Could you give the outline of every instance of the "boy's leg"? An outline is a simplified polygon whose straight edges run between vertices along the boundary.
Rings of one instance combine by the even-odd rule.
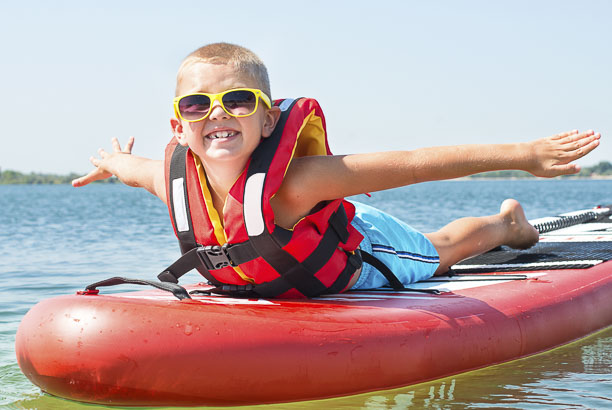
[[[472,217],[462,218],[450,223],[438,231],[424,235],[432,242],[438,252],[440,259],[440,265],[433,275],[440,275],[446,273],[452,265],[466,258],[480,254],[499,246],[504,245],[519,249],[526,249],[538,242],[539,235],[536,229],[529,224],[519,203],[512,199],[507,199],[502,203],[499,214],[482,217]]]

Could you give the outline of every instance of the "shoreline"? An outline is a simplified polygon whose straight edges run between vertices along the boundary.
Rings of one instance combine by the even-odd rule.
[[[499,181],[508,180],[541,180],[545,181],[564,180],[612,180],[612,175],[605,175],[583,176],[573,176],[559,176],[551,178],[539,177],[478,177],[470,176],[453,179],[454,180],[464,180],[468,181],[479,180],[501,180]]]
[[[532,181],[536,180],[543,181],[574,180],[590,180],[599,181],[612,180],[612,175],[607,176],[603,175],[597,176],[560,176],[551,178],[535,177],[476,177],[470,176],[444,180],[442,181],[510,181],[527,180]],[[0,186],[21,185],[58,185],[60,186],[71,185],[71,182],[0,182]],[[95,181],[91,183],[96,185],[101,184],[105,185],[108,184],[122,184],[117,180],[111,179],[108,181]],[[425,181],[428,182],[439,182],[437,181]]]

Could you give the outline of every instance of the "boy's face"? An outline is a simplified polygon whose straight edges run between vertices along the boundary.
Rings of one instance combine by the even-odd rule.
[[[259,143],[262,137],[266,138],[271,134],[278,119],[280,112],[276,107],[269,109],[260,101],[257,110],[253,115],[246,117],[232,117],[225,112],[218,101],[215,101],[211,108],[209,116],[202,121],[194,122],[188,122],[175,118],[171,119],[171,125],[175,136],[181,145],[186,145],[199,156],[202,161],[210,164],[221,161],[229,161],[242,169]],[[178,96],[193,93],[217,93],[231,89],[240,88],[259,88],[258,84],[252,78],[236,71],[232,65],[218,65],[201,62],[196,62],[184,68],[178,87]]]

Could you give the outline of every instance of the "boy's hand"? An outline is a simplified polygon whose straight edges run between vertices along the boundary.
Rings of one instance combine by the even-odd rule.
[[[112,160],[118,155],[130,155],[135,141],[134,137],[130,137],[123,150],[121,148],[117,138],[113,137],[111,141],[113,149],[113,153],[110,154],[101,148],[97,151],[101,158],[99,159],[92,156],[89,160],[96,168],[86,175],[72,181],[72,185],[75,187],[81,187],[97,180],[105,179],[110,177],[115,173],[112,169]]]
[[[572,162],[586,155],[596,148],[599,144],[600,134],[591,130],[581,133],[575,130],[536,140],[530,143],[530,150],[527,171],[536,176],[541,177],[553,177],[561,175],[574,174],[580,171],[580,166]]]

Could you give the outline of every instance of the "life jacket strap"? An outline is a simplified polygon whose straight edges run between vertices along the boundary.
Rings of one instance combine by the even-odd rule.
[[[237,244],[230,244],[207,246],[196,246],[185,253],[171,265],[158,275],[158,279],[164,282],[177,283],[179,278],[193,269],[202,266],[201,272],[211,283],[218,284],[219,282],[208,271],[213,270],[220,269],[231,266],[234,267],[259,257],[258,256],[248,242]]]
[[[282,250],[282,245],[277,242],[276,235],[264,234],[242,243],[236,244],[226,244],[222,246],[197,246],[189,250],[157,276],[161,282],[178,283],[178,279],[192,269],[200,267],[199,271],[208,281],[226,293],[230,293],[234,291],[229,287],[223,290],[223,286],[239,286],[220,283],[209,271],[229,266],[237,266],[261,256],[278,272],[282,272],[280,277],[269,282],[255,285],[253,289],[248,289],[247,293],[252,291],[261,297],[273,297],[284,293],[291,289],[295,288],[307,297],[314,297],[326,293],[337,293],[346,287],[351,276],[361,265],[361,258],[359,254],[349,254],[346,266],[330,288],[326,287],[315,275],[329,260],[338,247],[339,243],[348,239],[348,231],[346,227],[348,220],[344,207],[340,206],[329,218],[329,225],[321,240],[313,252],[301,263],[288,253]],[[263,254],[256,252],[264,248]],[[236,288],[235,292],[239,293],[243,291]],[[254,246],[254,239],[257,244],[257,251]],[[277,230],[282,231],[282,227]]]
[[[261,297],[255,291],[255,285],[250,284],[244,285],[230,285],[224,284],[211,289],[197,289],[188,293],[191,295],[208,295],[217,294],[230,296],[235,297],[257,298]]]
[[[174,283],[178,283],[178,279],[191,270],[204,264],[203,260],[206,260],[210,266],[211,262],[206,257],[207,253],[204,247],[195,247],[186,252],[156,277],[163,282]],[[220,284],[214,277],[214,276],[209,273],[208,269],[199,269],[200,273],[210,282],[214,284]]]
[[[195,290],[190,292],[191,295],[198,294],[204,294],[208,295],[215,294],[227,295],[235,297],[245,297],[272,298],[287,291],[287,283],[281,278],[272,281],[256,285],[249,284],[245,285],[221,285],[211,289],[201,290]],[[339,293],[345,288],[354,272],[361,267],[361,258],[358,253],[348,254],[348,261],[343,271],[332,285],[326,290],[325,294],[332,294]]]
[[[188,250],[171,265],[158,275],[158,279],[165,282],[178,283],[178,279],[192,269],[202,267],[206,269],[205,274],[203,268],[199,271],[212,283],[219,283],[206,271],[218,269],[230,266],[234,267],[255,259],[259,256],[249,241],[241,243],[207,246],[202,246],[198,245]],[[285,239],[278,235],[272,235],[277,239]]]
[[[184,253],[197,246],[192,224],[186,181],[186,162],[188,147],[177,145],[172,154],[169,177],[171,182],[168,187],[169,193],[169,202],[171,211],[170,213],[180,246],[181,252]]]
[[[346,227],[348,220],[344,207],[340,206],[329,218],[328,227],[318,245],[308,257],[301,263],[283,249],[274,241],[273,237],[265,232],[255,237],[251,237],[250,240],[261,255],[281,276],[271,281],[257,285],[256,292],[264,297],[271,297],[280,295],[294,288],[307,297],[315,297],[325,293],[336,293],[345,288],[349,281],[351,276],[361,264],[361,257],[349,255],[345,268],[335,281],[331,288],[326,287],[315,275],[331,258],[341,242],[348,240],[348,231]]]
[[[371,254],[365,251],[361,250],[360,252],[362,256],[363,262],[367,263],[371,265],[381,272],[388,281],[390,286],[395,290],[405,290],[405,287],[397,277],[382,261]]]
[[[344,208],[341,204],[336,212],[332,214],[328,221],[331,228],[335,231],[339,238],[341,243],[346,243],[348,240],[350,235],[347,227],[349,223],[348,218],[345,211],[344,212]]]
[[[376,257],[366,251],[360,250],[361,255],[364,263],[367,263],[371,265],[381,272],[389,282],[390,287],[395,291],[413,292],[417,292],[431,294],[440,294],[441,292],[436,289],[422,289],[405,287],[397,277],[386,265],[386,264]],[[376,288],[374,289],[360,289],[358,290],[377,291],[385,291],[388,289],[382,288]]]

